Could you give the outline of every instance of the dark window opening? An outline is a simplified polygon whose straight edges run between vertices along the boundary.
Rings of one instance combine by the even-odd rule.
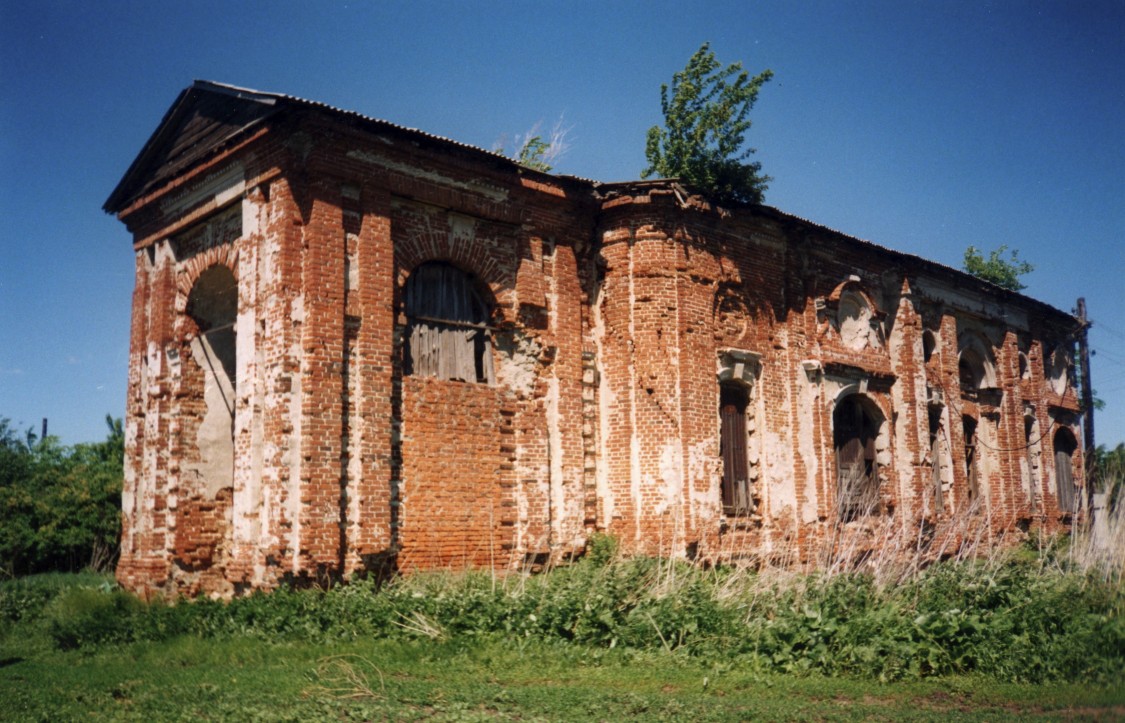
[[[878,485],[876,455],[876,443],[878,432],[878,424],[866,410],[858,397],[854,395],[845,398],[838,403],[833,415],[833,431],[838,473],[837,499],[839,516],[842,521],[849,521],[876,512],[878,508]]]
[[[960,385],[963,392],[976,392],[979,388],[981,375],[978,372],[973,362],[966,353],[963,353],[959,361],[958,369]]]
[[[238,301],[237,282],[232,271],[224,265],[214,265],[202,272],[190,292],[187,305],[187,313],[195,322],[204,343],[204,352],[212,372],[217,374],[221,370],[233,390],[236,382],[236,346],[235,325]],[[233,416],[234,405],[232,399],[229,406]]]
[[[963,431],[965,450],[965,457],[968,503],[973,504],[979,499],[978,454],[976,433],[978,424],[975,418],[968,416],[963,416]]]
[[[721,487],[723,508],[729,514],[747,514],[753,511],[753,503],[750,490],[750,471],[748,462],[746,413],[749,400],[748,390],[738,384],[723,384],[720,390],[720,412],[721,426],[720,449],[723,465]]]
[[[404,374],[490,384],[494,382],[491,329],[489,325],[491,310],[474,287],[473,280],[469,275],[446,263],[430,262],[417,267],[406,282],[403,292],[403,307],[407,322],[404,349]]]
[[[930,330],[923,331],[922,337],[924,362],[928,363],[931,359],[936,347],[936,341],[934,333]]]
[[[1059,509],[1064,512],[1074,512],[1076,508],[1077,496],[1073,473],[1073,456],[1077,449],[1077,443],[1073,434],[1068,429],[1061,429],[1055,434],[1054,441],[1056,480],[1058,503]]]

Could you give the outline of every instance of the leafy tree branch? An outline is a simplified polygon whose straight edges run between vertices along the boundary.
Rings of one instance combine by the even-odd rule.
[[[774,74],[768,69],[752,77],[738,62],[723,68],[706,43],[690,58],[684,69],[674,74],[671,85],[663,84],[661,88],[661,106],[665,122],[664,127],[654,126],[648,131],[646,142],[646,158],[649,164],[642,174],[644,178],[655,176],[676,178],[720,202],[735,203],[761,203],[771,177],[761,174],[761,163],[747,161],[756,150],[744,147],[744,136],[751,126],[749,115],[761,88]]]
[[[1021,291],[1027,287],[1021,282],[1021,277],[1033,271],[1034,265],[1019,259],[1017,250],[1013,249],[1006,260],[1003,254],[1009,249],[1005,244],[990,252],[986,259],[976,247],[970,245],[965,251],[963,261],[963,270],[977,277],[1009,290]]]

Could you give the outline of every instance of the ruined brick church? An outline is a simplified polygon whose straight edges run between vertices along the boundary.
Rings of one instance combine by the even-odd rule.
[[[132,233],[136,280],[132,307],[120,582],[142,594],[232,594],[292,581],[345,577],[361,571],[485,568],[517,571],[579,554],[592,532],[613,534],[631,552],[748,564],[780,557],[807,563],[840,530],[898,529],[929,536],[968,516],[984,521],[989,534],[1065,527],[1083,502],[1083,468],[1071,351],[1082,328],[1074,316],[948,267],[860,240],[767,206],[719,208],[672,180],[605,183],[538,172],[491,152],[308,100],[198,81],[180,94],[105,204]]]

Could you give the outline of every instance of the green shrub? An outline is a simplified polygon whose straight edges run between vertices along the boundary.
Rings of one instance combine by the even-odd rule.
[[[881,585],[873,575],[849,574],[800,576],[794,573],[749,574],[744,571],[707,570],[668,560],[590,556],[578,562],[540,575],[500,577],[482,572],[421,574],[380,585],[363,579],[327,591],[285,588],[226,601],[204,600],[144,604],[96,575],[88,585],[66,584],[67,576],[29,578],[0,585],[0,611],[14,635],[28,625],[41,625],[57,647],[66,649],[185,636],[333,642],[369,638],[429,638],[464,647],[477,638],[532,639],[600,654],[609,648],[698,657],[768,671],[858,676],[888,680],[975,673],[1010,682],[1125,680],[1125,593],[1120,585],[1024,557],[998,562],[955,562],[936,564],[895,585]]]
[[[76,587],[64,591],[49,604],[44,613],[48,633],[59,648],[64,650],[99,645],[134,641],[135,622],[144,612],[144,604],[134,596],[117,589]]]

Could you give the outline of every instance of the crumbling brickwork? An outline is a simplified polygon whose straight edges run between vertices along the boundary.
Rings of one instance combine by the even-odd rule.
[[[327,581],[360,573],[477,567],[520,571],[579,554],[593,531],[615,534],[630,551],[720,562],[817,564],[823,551],[849,536],[877,546],[891,532],[954,544],[971,529],[990,543],[1012,532],[1066,527],[1085,499],[1071,356],[1079,324],[1065,313],[945,267],[846,236],[768,207],[717,208],[670,180],[606,184],[540,173],[485,151],[287,96],[198,82],[184,91],[106,204],[133,233],[136,261],[129,371],[121,583],[146,594],[232,594],[291,581]]]

